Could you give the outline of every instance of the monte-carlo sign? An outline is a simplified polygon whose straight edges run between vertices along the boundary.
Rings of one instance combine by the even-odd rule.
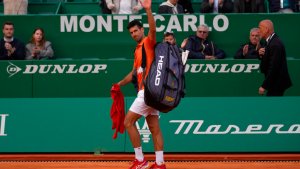
[[[135,19],[142,19],[142,15],[103,15],[95,16],[85,15],[83,16],[60,16],[60,32],[76,32],[80,31],[85,32],[94,32],[92,31],[101,32],[112,32],[113,28],[117,28],[117,32],[122,32],[126,30],[126,26],[125,22],[129,22]],[[169,31],[184,32],[192,31],[196,31],[198,26],[206,23],[205,15],[183,15],[182,18],[177,16],[178,15],[173,15],[168,19],[161,15],[155,15],[154,17],[156,21],[156,28],[157,32]],[[214,30],[220,32],[226,31],[229,26],[229,19],[224,15],[216,15],[212,20],[212,24],[210,30]],[[148,28],[150,26],[145,22],[142,27]]]

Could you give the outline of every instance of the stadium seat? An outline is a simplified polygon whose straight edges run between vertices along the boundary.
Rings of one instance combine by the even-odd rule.
[[[60,7],[60,3],[29,3],[28,6],[28,14],[57,14],[57,10],[58,11]]]
[[[99,14],[101,13],[101,9],[98,3],[96,2],[89,3],[85,2],[65,2],[67,3],[62,3],[62,8],[61,12],[64,14]]]

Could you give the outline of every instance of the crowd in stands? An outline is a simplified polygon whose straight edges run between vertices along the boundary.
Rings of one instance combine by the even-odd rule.
[[[5,22],[3,25],[3,37],[0,41],[0,60],[25,60],[23,59],[32,60],[51,59],[53,56],[53,50],[51,46],[51,42],[47,41],[45,38],[44,34],[44,30],[41,28],[36,28],[33,33],[31,38],[28,44],[25,46],[23,42],[22,42],[14,36],[14,24],[11,22]]]
[[[25,46],[23,42],[14,37],[14,24],[11,22],[5,22],[3,25],[3,37],[0,41],[0,60],[31,60],[52,59],[54,54],[52,47],[51,42],[46,40],[44,30],[41,28],[36,28],[33,32],[31,37],[29,43]],[[197,29],[195,34],[188,37],[181,42],[180,49],[183,51],[189,51],[188,59],[206,59],[208,60],[221,59],[225,58],[225,52],[221,49],[218,48],[216,44],[212,41],[208,39],[209,33],[209,27],[205,24],[201,24]],[[260,33],[258,28],[252,28],[250,32],[249,41],[241,46],[234,57],[236,59],[260,59],[262,55],[264,55],[264,45],[261,41]],[[173,45],[177,45],[175,36],[173,32],[165,32],[163,38],[163,42],[168,42]]]
[[[199,0],[201,3],[200,11],[194,11],[193,4],[192,0],[161,0],[158,8],[158,13],[163,14],[173,14],[206,13],[264,13],[268,12],[273,13],[286,13],[299,12],[300,0]],[[99,0],[99,5],[100,3],[102,13],[107,14],[135,14],[140,13],[142,7],[139,0]],[[27,14],[28,0],[0,0],[3,2],[4,10],[4,14]],[[196,4],[199,5],[199,3]]]
[[[166,0],[159,5],[158,10],[158,14],[172,14],[205,13],[264,13],[269,12],[276,13],[274,12],[282,13],[286,13],[299,12],[299,8],[300,0],[201,0],[201,6],[200,11],[195,11],[193,8],[193,3],[189,0]],[[120,0],[99,0],[102,7],[102,11],[106,11],[103,13],[109,13],[111,12],[106,12],[107,8],[104,10],[106,3],[108,8],[113,13],[120,14],[128,14],[137,13],[141,8],[137,0],[123,0],[123,3],[120,3]],[[127,9],[122,12],[118,11],[121,9]]]
[[[54,53],[50,42],[45,39],[44,30],[36,27],[29,42],[26,46],[21,41],[14,37],[14,24],[10,22],[5,22],[3,25],[3,37],[0,42],[0,60],[45,59],[49,59],[53,58]],[[218,48],[214,42],[208,39],[209,33],[209,27],[203,23],[197,29],[194,35],[191,35],[182,41],[180,48],[183,50],[189,50],[189,59],[221,59],[225,58],[225,54],[224,50]],[[202,0],[201,5],[201,13],[262,13],[267,11],[265,5],[266,0]],[[236,59],[260,59],[264,52],[264,45],[261,41],[258,28],[254,28],[250,30],[249,41],[241,46],[237,51],[234,57]],[[138,14],[142,8],[139,0],[99,0],[103,12],[114,14]],[[196,13],[198,12],[193,10],[193,4],[191,0],[166,0],[159,5],[158,13],[163,14],[173,14]],[[299,11],[299,6],[300,0],[268,0],[269,12],[289,13]],[[26,14],[27,12],[28,0],[3,0],[5,14]],[[172,44],[177,45],[174,33],[172,32],[165,32],[163,39]]]

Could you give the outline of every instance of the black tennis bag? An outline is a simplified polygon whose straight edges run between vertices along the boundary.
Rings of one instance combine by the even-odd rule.
[[[171,45],[167,42],[157,43],[155,49],[155,56],[147,77],[144,83],[144,97],[145,103],[149,106],[154,108],[162,112],[166,113],[177,107],[181,99],[185,94],[185,84],[184,67],[181,56],[180,51],[177,45]],[[146,54],[143,47],[143,62],[145,62],[145,56]]]

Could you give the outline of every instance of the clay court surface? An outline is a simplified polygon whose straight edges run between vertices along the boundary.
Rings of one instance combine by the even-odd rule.
[[[300,169],[300,154],[224,154],[165,154],[167,169]],[[127,169],[131,163],[130,159],[134,157],[132,154],[113,154],[105,155],[67,154],[25,154],[0,154],[0,169]],[[154,155],[146,155],[146,158],[149,159],[150,165],[154,162]]]

